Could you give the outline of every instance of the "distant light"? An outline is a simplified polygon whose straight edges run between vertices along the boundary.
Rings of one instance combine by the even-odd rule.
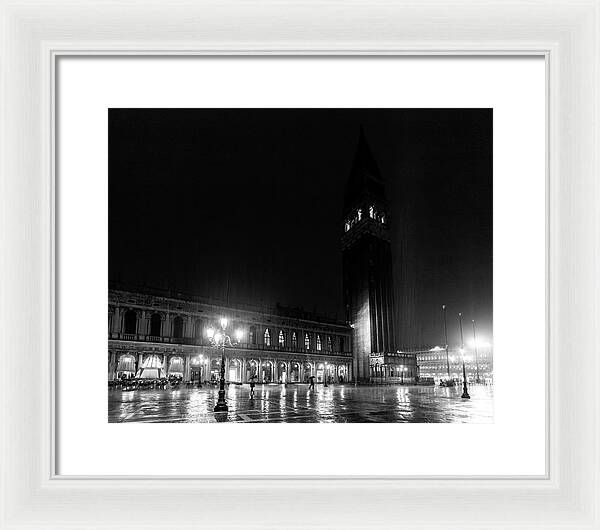
[[[222,329],[226,329],[228,322],[227,318],[221,318],[220,320],[220,324],[222,328]]]
[[[237,331],[236,329],[235,336],[236,339],[239,343],[242,339],[244,334],[242,329],[238,329]]]
[[[214,336],[215,332],[213,328],[211,327],[212,328],[208,328],[206,332],[208,338],[212,339]]]
[[[220,343],[220,342],[222,338],[222,334],[220,333],[216,333],[214,336],[214,338],[215,342]]]
[[[460,348],[459,351],[461,354],[461,355],[465,355],[464,354],[466,350],[464,348]]]

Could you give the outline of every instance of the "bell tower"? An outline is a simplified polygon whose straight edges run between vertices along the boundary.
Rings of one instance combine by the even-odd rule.
[[[390,213],[386,199],[384,182],[361,127],[355,155],[345,192],[342,241],[343,261],[343,288],[347,322],[353,326],[354,371],[358,381],[368,381],[370,377],[370,362],[371,354],[382,356],[387,352],[395,352],[393,279],[391,249],[389,233]]]

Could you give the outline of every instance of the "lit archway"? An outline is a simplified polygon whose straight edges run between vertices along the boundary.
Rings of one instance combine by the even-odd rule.
[[[236,383],[240,383],[242,374],[242,368],[241,370],[242,364],[239,359],[230,359],[229,366],[228,381]]]
[[[184,374],[184,362],[182,357],[178,356],[175,356],[170,359],[169,364],[169,368],[168,372],[169,376],[183,378]]]
[[[117,378],[121,378],[123,376],[129,377],[135,375],[135,359],[133,355],[128,354],[124,354],[119,357],[117,367],[116,374]]]
[[[300,382],[300,364],[296,362],[291,362],[290,365],[289,381],[292,382]]]
[[[259,378],[258,369],[258,361],[253,359],[249,360],[246,366],[246,377],[249,382],[252,378],[258,379]]]
[[[265,383],[269,383],[273,381],[274,372],[273,365],[272,361],[263,361],[261,373],[259,378],[261,382]]]

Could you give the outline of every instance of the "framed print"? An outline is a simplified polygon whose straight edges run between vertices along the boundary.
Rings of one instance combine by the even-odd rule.
[[[598,528],[598,363],[594,355],[598,316],[598,3],[393,3],[340,5],[210,3],[98,4],[92,1],[76,5],[12,3],[2,5],[2,258],[2,464],[0,528],[240,527],[259,528],[527,527]]]

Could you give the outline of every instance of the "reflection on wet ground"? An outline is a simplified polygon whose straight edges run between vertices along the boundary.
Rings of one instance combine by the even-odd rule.
[[[254,398],[250,398],[249,386],[230,385],[227,391],[228,413],[214,414],[213,409],[217,399],[218,390],[212,387],[172,390],[137,390],[131,391],[109,390],[108,401],[108,422],[177,422],[204,423],[222,421],[230,422],[323,423],[367,423],[371,422],[434,423],[493,423],[493,386],[474,385],[469,388],[471,400],[461,399],[462,387],[448,388],[417,386],[364,386],[344,385],[318,386],[313,390],[309,390],[307,385],[291,385],[257,385]]]

